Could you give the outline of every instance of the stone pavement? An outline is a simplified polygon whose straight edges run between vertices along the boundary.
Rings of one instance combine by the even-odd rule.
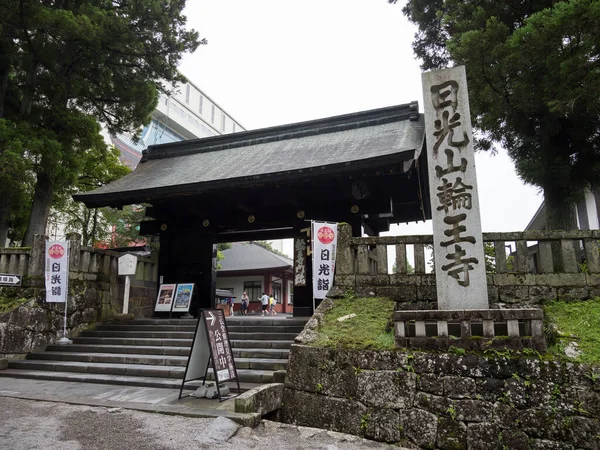
[[[221,404],[218,399],[196,398],[190,396],[195,390],[184,389],[181,400],[178,399],[179,389],[171,389],[69,382],[6,377],[0,379],[0,397],[6,397],[84,405],[131,409],[140,411],[182,415],[192,417],[207,417],[212,418],[223,416],[231,419],[243,425],[254,425],[261,419],[256,414],[243,414],[234,412],[234,399],[225,400]]]
[[[15,450],[59,449],[64,450],[114,450],[125,449],[148,450],[193,449],[284,449],[353,450],[392,448],[386,444],[366,440],[359,437],[312,428],[301,427],[263,420],[255,427],[242,426],[243,422],[231,410],[233,401],[229,400],[220,404],[218,400],[198,399],[187,397],[177,401],[178,391],[171,389],[122,387],[109,385],[3,378],[0,382],[0,409],[6,413],[0,416],[0,447]],[[148,414],[156,412],[167,414]]]

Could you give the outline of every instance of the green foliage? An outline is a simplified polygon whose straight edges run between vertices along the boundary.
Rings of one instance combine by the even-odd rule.
[[[544,306],[544,311],[548,321],[553,324],[556,331],[553,341],[549,341],[549,353],[556,357],[565,358],[564,349],[567,343],[576,340],[578,347],[582,354],[573,360],[582,362],[595,363],[600,363],[600,297],[591,300],[576,302],[553,301]]]
[[[95,162],[107,152],[98,123],[104,123],[110,132],[136,130],[148,121],[157,101],[158,92],[167,92],[169,83],[185,80],[177,71],[177,64],[184,52],[195,50],[201,42],[196,32],[185,30],[186,17],[181,14],[185,4],[184,0],[170,1],[102,2],[87,0],[72,2],[45,2],[23,0],[18,2],[0,2],[0,149],[0,164],[10,175],[0,172],[0,239],[11,229],[14,236],[22,220],[24,206],[31,205],[28,224],[23,237],[25,245],[30,244],[34,232],[44,232],[51,203],[63,201],[74,185],[81,183],[80,190],[86,190],[87,177],[95,178]],[[10,185],[11,177],[19,182]]]
[[[322,393],[324,388],[323,384],[319,383],[317,383],[316,388],[316,393]]]
[[[549,229],[570,229],[576,226],[573,203],[580,199],[585,188],[598,186],[600,171],[599,151],[600,141],[600,69],[598,65],[600,33],[600,2],[592,0],[515,2],[501,2],[490,0],[409,0],[403,11],[419,28],[413,46],[417,56],[422,59],[424,69],[440,68],[456,64],[464,64],[467,70],[472,120],[478,130],[476,146],[488,150],[497,142],[507,149],[522,180],[543,189],[547,208]]]
[[[0,296],[0,315],[11,311],[15,309],[22,304],[29,300],[25,298],[9,298]]]
[[[389,349],[395,348],[393,333],[384,331],[388,322],[392,316],[396,303],[386,298],[371,297],[367,298],[350,298],[336,299],[333,308],[325,312],[317,340],[312,345],[318,346],[354,348]],[[357,316],[339,323],[338,318],[353,313]]]

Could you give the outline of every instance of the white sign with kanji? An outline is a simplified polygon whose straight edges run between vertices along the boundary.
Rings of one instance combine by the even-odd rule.
[[[66,301],[68,290],[69,260],[68,255],[69,245],[69,241],[46,241],[45,264],[45,276],[46,302],[50,302],[65,303]]]
[[[337,242],[337,223],[327,223],[312,221],[313,260],[313,297],[316,299],[324,299],[329,289],[333,286],[335,266],[335,258]]]
[[[439,310],[464,309],[485,309],[489,308],[479,204],[465,66],[459,66],[449,69],[428,72],[422,74],[431,207],[433,221],[434,253],[438,306]]]

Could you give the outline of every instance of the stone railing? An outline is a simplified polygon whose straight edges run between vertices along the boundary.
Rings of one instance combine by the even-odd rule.
[[[70,244],[70,279],[77,279],[95,281],[108,281],[117,276],[117,260],[122,253],[82,246],[76,234],[69,240]],[[22,248],[0,248],[0,273],[18,275],[26,278],[43,277],[45,266],[44,260],[46,236],[36,235],[32,247]],[[137,269],[134,280],[141,282],[157,282],[157,264],[154,259],[143,257],[138,257]],[[132,285],[136,284],[132,280]]]
[[[486,259],[489,298],[491,305],[506,304],[534,305],[545,299],[561,298],[584,299],[600,295],[600,230],[577,231],[540,231],[493,233],[483,233],[483,239],[488,249]],[[351,238],[349,225],[341,224],[339,229],[334,296],[350,288],[361,294],[375,294],[393,298],[408,309],[436,309],[436,291],[432,251],[433,235],[369,237]],[[388,267],[388,256],[394,249],[396,271],[392,274]],[[413,263],[411,271],[407,262],[410,255]]]
[[[62,336],[64,309],[64,304],[45,302],[44,262],[46,236],[36,236],[32,248],[0,248],[0,273],[23,276],[22,286],[0,286],[0,296],[6,301],[24,299],[28,300],[12,311],[0,315],[0,354],[15,356],[30,352],[41,346],[55,341]],[[118,276],[118,258],[122,253],[82,246],[77,235],[70,237],[69,288],[67,319],[67,332],[70,337],[96,322],[108,320],[122,312],[123,304],[125,277]],[[151,317],[157,292],[157,263],[155,258],[138,257],[136,276],[131,279],[129,306],[129,312],[137,317]]]

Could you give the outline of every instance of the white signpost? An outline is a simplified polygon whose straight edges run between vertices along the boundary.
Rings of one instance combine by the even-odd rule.
[[[438,304],[439,310],[470,309],[489,309],[484,255],[470,115],[465,66],[460,66],[449,69],[422,73],[428,165],[430,185],[430,194],[433,222],[434,251]]]
[[[135,275],[136,273],[138,257],[130,253],[126,253],[118,258],[118,275],[125,276],[124,298],[123,303],[123,314],[128,314],[128,309],[130,290],[130,276]]]
[[[69,241],[46,241],[45,264],[45,276],[46,302],[64,303],[64,318],[63,337],[56,342],[61,345],[73,343],[67,336],[66,326],[67,320],[67,304],[68,288],[69,266]]]

